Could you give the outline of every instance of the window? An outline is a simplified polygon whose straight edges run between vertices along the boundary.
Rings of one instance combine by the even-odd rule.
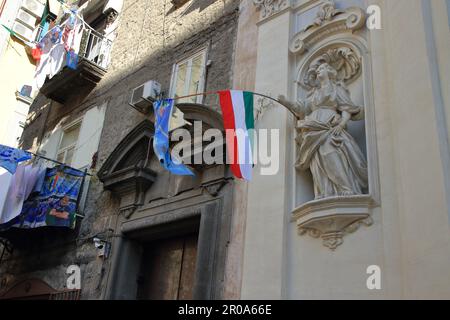
[[[175,98],[192,94],[201,93],[204,89],[206,63],[206,50],[204,50],[177,64],[174,67],[172,78],[171,93],[171,97]],[[177,101],[177,102],[194,103],[201,103],[203,96],[194,96]]]
[[[72,126],[65,130],[64,130],[58,150],[57,155],[57,161],[70,165],[72,164],[73,158],[75,151],[79,135],[80,129],[80,123]]]

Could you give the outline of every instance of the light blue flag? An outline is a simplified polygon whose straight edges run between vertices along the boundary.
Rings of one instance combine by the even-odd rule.
[[[169,125],[174,104],[174,99],[166,99],[157,101],[153,104],[155,117],[155,132],[153,144],[154,151],[162,166],[173,174],[178,175],[187,175],[194,176],[194,173],[183,164],[172,159],[170,155],[169,144]]]

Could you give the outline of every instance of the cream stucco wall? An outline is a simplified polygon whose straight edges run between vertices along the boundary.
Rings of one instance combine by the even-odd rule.
[[[343,244],[333,252],[323,246],[320,240],[298,235],[296,225],[289,220],[295,205],[293,200],[294,186],[294,120],[284,109],[276,107],[267,110],[257,125],[263,128],[280,128],[280,148],[281,168],[276,176],[256,176],[248,186],[248,195],[241,299],[309,299],[450,298],[450,241],[448,161],[449,81],[449,29],[444,0],[433,1],[428,10],[428,0],[374,0],[360,3],[364,10],[370,4],[378,4],[382,10],[382,29],[366,32],[366,39],[372,72],[368,75],[373,87],[374,116],[376,145],[372,146],[378,165],[380,204],[371,211],[374,223],[371,227],[362,227],[354,233],[346,236]],[[289,53],[288,45],[295,29],[295,14],[299,8],[294,5],[259,23],[258,38],[255,54],[257,59],[255,91],[276,96],[281,93],[293,99],[292,85],[295,57]],[[366,268],[371,265],[379,265],[382,274],[381,290],[368,290]],[[296,1],[300,6],[310,1],[306,1]],[[429,47],[434,42],[436,51]]]
[[[25,122],[28,111],[28,105],[17,100],[16,95],[16,91],[20,91],[23,85],[31,85],[34,76],[35,68],[34,61],[29,57],[23,44],[12,37],[8,37],[6,45],[3,53],[0,57],[0,68],[1,72],[0,81],[0,95],[1,99],[0,114],[0,144],[5,144],[11,146],[17,146],[17,139],[21,134],[21,130],[19,122]]]

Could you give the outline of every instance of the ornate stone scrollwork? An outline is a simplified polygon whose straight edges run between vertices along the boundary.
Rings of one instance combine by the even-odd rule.
[[[344,242],[343,240],[344,236],[350,233],[354,233],[362,225],[370,226],[374,223],[369,212],[372,201],[369,196],[353,196],[355,197],[335,198],[329,198],[310,202],[294,210],[292,220],[297,223],[298,231],[300,235],[308,235],[314,238],[321,238],[324,246],[333,251]]]
[[[307,26],[305,29],[306,30],[312,27],[316,26],[320,26],[324,24],[326,22],[330,21],[338,14],[344,13],[343,12],[343,11],[336,9],[334,1],[328,0],[323,3],[319,9],[319,10],[313,23],[313,24]]]
[[[315,44],[326,37],[330,36],[337,33],[349,31],[353,32],[362,28],[365,24],[365,13],[361,8],[355,7],[351,7],[344,10],[340,10],[336,9],[334,1],[328,0],[323,3],[318,12],[314,22],[295,35],[290,44],[290,52],[298,54],[302,54]]]
[[[280,11],[288,6],[289,2],[288,0],[253,0],[254,5],[258,8],[257,9],[261,11],[261,17],[262,19],[267,18]]]

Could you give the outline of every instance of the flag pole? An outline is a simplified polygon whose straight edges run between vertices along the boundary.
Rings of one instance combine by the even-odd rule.
[[[297,111],[291,106],[285,104],[267,95],[251,92],[252,94],[266,98],[278,103],[279,104],[284,107],[290,112],[298,119],[302,119],[301,118]],[[219,91],[209,91],[211,92],[206,92],[194,94],[187,95],[174,98],[173,101],[192,97],[204,95],[204,96],[208,95],[219,94]]]

